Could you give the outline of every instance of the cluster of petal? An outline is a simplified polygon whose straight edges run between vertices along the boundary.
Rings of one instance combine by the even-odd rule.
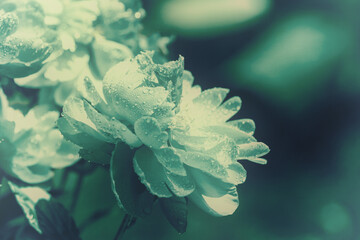
[[[41,96],[48,96],[47,100],[54,101],[58,105],[62,106],[67,97],[74,93],[79,79],[83,79],[84,75],[91,75],[102,80],[107,70],[117,63],[131,57],[142,49],[166,49],[167,39],[155,35],[148,39],[140,34],[141,28],[140,22],[144,15],[144,11],[139,0],[124,1],[114,0],[20,0],[26,7],[30,1],[32,6],[36,6],[32,11],[41,21],[41,33],[46,33],[52,37],[51,56],[46,44],[40,44],[45,52],[35,49],[41,59],[37,61],[37,66],[32,71],[19,75],[13,75],[15,81],[19,86],[41,89]],[[6,20],[7,14],[0,23],[0,29],[5,29],[7,34],[11,34],[10,23],[16,24],[16,20]],[[28,35],[24,32],[19,38],[23,43],[29,36],[39,40],[39,34],[35,35],[39,31],[27,30],[35,32]],[[13,12],[23,17],[24,21],[31,22],[29,15],[21,15],[20,8],[15,8]],[[19,72],[15,64],[11,70],[6,64],[8,72]],[[9,52],[11,50],[5,49],[6,45],[2,44],[0,38],[0,47]],[[18,56],[28,56],[30,50],[26,49],[26,53]]]
[[[48,107],[44,105],[39,105],[33,108],[24,116],[21,112],[10,107],[6,97],[0,88],[0,154],[1,158],[0,165],[1,169],[11,176],[19,179],[27,183],[34,184],[43,182],[49,180],[53,175],[53,168],[63,168],[73,164],[79,159],[78,152],[79,148],[74,144],[65,140],[58,129],[55,128],[58,117],[58,112],[54,111],[49,111]]]
[[[230,215],[236,210],[238,203],[236,185],[245,182],[246,171],[238,161],[245,159],[259,163],[267,163],[261,157],[269,151],[266,145],[257,141],[252,135],[255,129],[253,121],[248,119],[227,121],[239,111],[241,104],[240,98],[234,97],[222,103],[229,90],[217,88],[201,91],[200,86],[192,86],[193,80],[191,73],[183,70],[183,58],[163,64],[153,63],[151,52],[143,52],[132,59],[126,60],[114,66],[106,73],[103,82],[92,81],[86,77],[82,91],[83,97],[74,97],[67,100],[64,106],[63,117],[58,120],[59,127],[64,136],[83,148],[80,153],[89,160],[102,162],[105,157],[109,158],[113,144],[123,142],[136,149],[133,161],[134,169],[141,181],[151,193],[159,197],[187,196],[207,212],[216,216]]]
[[[30,0],[5,0],[0,2],[0,74],[10,77],[22,77],[33,73],[39,70],[44,62],[49,56],[52,53],[55,42],[55,33],[51,29],[47,29],[45,22],[45,16],[38,3]]]

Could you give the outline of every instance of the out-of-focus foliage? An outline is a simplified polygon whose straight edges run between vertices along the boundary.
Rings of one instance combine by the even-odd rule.
[[[237,76],[239,85],[262,93],[273,101],[278,101],[279,104],[295,110],[311,104],[319,93],[332,74],[328,71],[329,67],[337,66],[338,63],[337,59],[343,55],[348,46],[352,41],[350,32],[334,20],[330,19],[326,14],[322,15],[314,13],[301,12],[285,17],[277,21],[266,33],[262,34],[254,45],[239,54],[235,61],[231,63],[230,72]]]
[[[204,37],[220,35],[245,26],[250,22],[267,12],[271,4],[271,0],[160,0],[156,2],[155,9],[151,9],[156,13],[152,14],[151,19],[156,28],[170,30],[177,34],[190,37]]]

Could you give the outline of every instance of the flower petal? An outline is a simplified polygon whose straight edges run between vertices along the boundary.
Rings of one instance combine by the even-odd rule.
[[[196,190],[189,196],[189,199],[206,212],[210,214],[218,217],[223,216],[232,215],[238,207],[239,203],[237,191],[235,186],[231,187],[226,194],[220,197],[210,197],[203,194],[200,191]]]
[[[67,120],[72,125],[79,130],[100,140],[108,142],[113,142],[113,139],[110,137],[105,135],[98,130],[93,122],[90,120],[88,115],[85,109],[84,102],[82,99],[74,97],[70,97],[65,103],[63,108],[63,112],[64,116]]]
[[[149,116],[153,114],[155,109],[166,103],[168,103],[167,98],[169,94],[168,90],[161,86],[154,86],[148,87],[143,85],[151,78],[156,76],[149,75],[148,71],[144,69],[141,69],[136,59],[132,59],[121,62],[110,69],[104,77],[103,86],[103,90],[106,100],[111,106],[116,114],[118,119],[123,119],[132,123],[143,116]],[[150,64],[148,67],[151,68]]]
[[[170,197],[173,195],[168,188],[166,183],[167,179],[163,171],[163,167],[158,161],[150,149],[146,147],[142,147],[136,151],[134,158],[134,169],[140,178],[141,181],[147,188],[151,193],[159,197]]]
[[[241,99],[238,97],[232,97],[221,105],[221,107],[220,105],[215,113],[216,117],[219,122],[224,122],[231,118],[233,116],[240,110],[241,106]]]
[[[144,144],[152,148],[157,149],[167,146],[168,134],[166,131],[162,131],[159,124],[155,118],[149,117],[142,117],[136,121],[134,125],[134,129],[136,134]]]
[[[95,125],[98,130],[106,136],[113,138],[114,142],[118,140],[125,142],[129,145],[133,147],[138,147],[142,145],[138,137],[122,123],[115,118],[110,118],[98,112],[88,102],[84,101],[84,108],[89,118]]]
[[[100,35],[97,35],[92,45],[96,65],[99,72],[102,78],[110,68],[116,64],[129,58],[133,57],[132,51],[126,46],[117,42],[111,41],[106,39]]]
[[[177,152],[179,155],[183,163],[189,166],[200,170],[216,178],[222,179],[226,179],[227,175],[228,175],[225,167],[218,162],[218,161],[211,157],[199,152],[188,152],[179,150]]]
[[[176,196],[181,197],[187,196],[192,193],[195,189],[195,186],[192,180],[189,176],[182,176],[169,172],[165,172],[166,178],[166,183],[169,188]]]
[[[187,174],[182,162],[181,162],[180,158],[175,152],[173,148],[163,148],[158,150],[154,149],[153,151],[155,155],[158,160],[163,166],[164,168],[174,174],[182,176],[186,176]]]
[[[226,123],[236,127],[242,131],[243,131],[251,135],[253,135],[255,131],[255,124],[253,120],[249,119],[239,119],[237,120],[233,120]]]
[[[204,107],[211,109],[215,109],[222,103],[229,91],[228,89],[222,88],[214,88],[203,91],[199,96],[197,96],[194,100],[193,98],[193,103],[197,104],[201,104]]]
[[[266,154],[270,151],[268,146],[265,144],[261,142],[252,142],[254,143],[243,144],[237,145],[236,154],[234,157],[239,160],[240,159],[255,159],[262,156]]]

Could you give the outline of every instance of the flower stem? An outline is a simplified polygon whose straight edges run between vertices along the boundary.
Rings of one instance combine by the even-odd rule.
[[[115,236],[114,240],[121,240],[123,237],[127,229],[134,224],[135,220],[136,219],[131,216],[132,215],[126,214],[125,215],[117,232]]]

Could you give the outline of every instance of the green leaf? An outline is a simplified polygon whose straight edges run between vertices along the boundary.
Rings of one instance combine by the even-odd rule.
[[[161,198],[159,199],[160,205],[164,214],[171,225],[175,228],[178,233],[182,233],[186,232],[187,224],[187,212],[188,214],[187,206],[187,202],[186,198],[170,197],[172,198]]]
[[[124,209],[128,213],[133,216],[142,217],[150,213],[154,199],[154,196],[149,193],[145,188],[139,181],[137,176],[133,168],[132,157],[128,156],[124,153],[131,152],[127,145],[121,143],[117,143],[112,156],[110,166],[111,182],[113,191],[120,207]]]
[[[38,224],[42,232],[42,235],[45,240],[61,240],[65,239],[70,240],[80,240],[79,233],[77,228],[73,219],[66,209],[59,203],[52,199],[49,200],[49,201],[42,199],[36,203],[35,208],[38,220]]]

